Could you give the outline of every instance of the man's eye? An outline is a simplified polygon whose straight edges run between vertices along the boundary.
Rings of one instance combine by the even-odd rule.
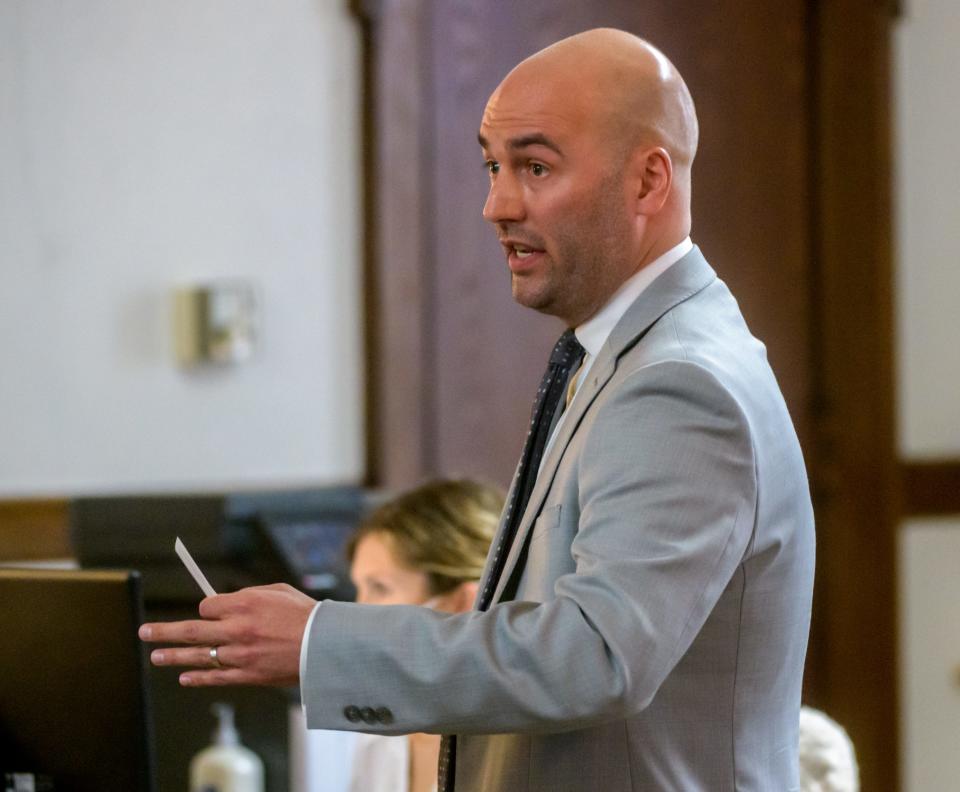
[[[492,160],[489,160],[484,163],[485,168],[487,169],[490,174],[497,174],[500,169],[500,163]]]
[[[537,177],[545,175],[547,171],[546,167],[540,163],[531,163],[529,167],[530,172],[533,176]]]

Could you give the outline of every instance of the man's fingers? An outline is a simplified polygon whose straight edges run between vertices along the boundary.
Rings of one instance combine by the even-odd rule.
[[[229,663],[224,659],[224,647],[217,647],[217,660],[215,661],[210,652],[212,647],[171,648],[158,649],[151,652],[150,658],[152,663],[157,666],[186,666],[202,668],[212,668],[217,666],[217,661],[221,666],[228,667]]]
[[[199,613],[205,619],[220,619],[233,614],[241,614],[250,610],[257,601],[257,592],[265,591],[294,590],[286,584],[270,584],[268,585],[249,587],[233,592],[215,595],[204,598],[199,604]]]
[[[272,583],[254,587],[254,589],[260,589],[276,591],[291,592],[295,593],[297,590],[288,584],[286,583]]]
[[[141,639],[148,642],[198,645],[203,644],[213,647],[224,640],[223,631],[217,623],[200,620],[188,620],[190,621],[155,623],[144,623],[139,629],[138,634]]]
[[[224,669],[204,670],[192,670],[182,673],[179,678],[180,686],[189,687],[219,686],[234,685],[251,685],[259,682],[255,675],[248,671],[237,668],[228,668]]]
[[[199,614],[205,619],[219,619],[233,612],[242,612],[248,597],[245,593],[249,589],[242,589],[236,592],[215,595],[204,598],[199,605]]]

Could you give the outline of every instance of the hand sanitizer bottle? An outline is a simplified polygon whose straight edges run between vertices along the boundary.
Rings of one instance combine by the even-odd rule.
[[[230,704],[218,703],[213,705],[212,711],[218,719],[218,727],[213,736],[213,744],[196,755],[190,763],[190,792],[264,792],[264,774],[262,761],[255,753],[240,744],[239,737],[234,724],[234,709]]]

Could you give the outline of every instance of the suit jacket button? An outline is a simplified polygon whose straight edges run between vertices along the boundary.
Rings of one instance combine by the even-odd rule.
[[[371,725],[377,723],[377,717],[375,711],[370,707],[363,707],[360,711],[360,716],[365,723]]]
[[[381,724],[388,725],[394,723],[394,717],[392,711],[386,707],[381,707],[376,710],[376,717]]]
[[[349,705],[343,709],[343,714],[347,720],[353,723],[359,722],[362,718],[360,709],[354,705]]]

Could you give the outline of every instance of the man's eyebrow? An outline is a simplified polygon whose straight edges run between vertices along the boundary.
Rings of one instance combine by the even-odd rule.
[[[562,156],[562,152],[557,144],[545,135],[541,133],[532,133],[507,140],[507,147],[512,150],[516,150],[537,145],[543,146]],[[489,147],[488,142],[482,134],[478,134],[478,142],[485,150]]]

